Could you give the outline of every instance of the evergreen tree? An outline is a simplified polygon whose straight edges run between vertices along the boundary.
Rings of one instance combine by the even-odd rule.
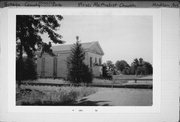
[[[77,41],[73,46],[71,50],[71,54],[67,62],[68,72],[68,79],[74,83],[79,83],[81,82],[88,83],[92,82],[92,73],[87,65],[84,64],[85,55],[84,48],[83,50],[82,46],[78,40],[78,36],[77,38]]]

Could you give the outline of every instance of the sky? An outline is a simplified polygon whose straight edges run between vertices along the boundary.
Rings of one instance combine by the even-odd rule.
[[[106,15],[67,15],[62,17],[64,18],[61,22],[61,26],[59,31],[57,32],[63,36],[62,40],[66,41],[65,45],[66,44],[72,44],[76,42],[76,36],[78,36],[81,41],[81,43],[94,41],[98,41],[104,52],[105,53],[103,57],[103,63],[110,59],[114,63],[118,60],[126,60],[130,65],[134,59],[137,58],[142,58],[146,61],[152,63],[153,51],[153,20],[152,16],[138,16]]]

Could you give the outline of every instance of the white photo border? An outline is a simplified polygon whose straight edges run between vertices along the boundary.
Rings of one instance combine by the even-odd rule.
[[[65,8],[57,8],[43,7],[41,8],[9,8],[8,11],[8,112],[17,112],[52,113],[160,113],[161,93],[161,9],[150,9],[142,8],[144,9],[134,8],[69,8],[71,7]],[[152,16],[153,18],[153,105],[151,106],[107,106],[109,107],[103,106],[16,106],[16,90],[15,85],[16,87],[15,77],[16,67],[15,69],[16,49],[16,15],[57,15],[59,14],[63,16],[64,15],[114,15],[114,16],[118,15],[127,16],[125,15],[131,16],[129,15],[136,16]]]

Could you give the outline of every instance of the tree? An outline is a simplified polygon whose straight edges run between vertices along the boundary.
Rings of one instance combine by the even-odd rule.
[[[126,69],[126,70],[130,67],[128,63],[124,60],[120,60],[122,61],[116,61],[115,65],[117,69],[118,70],[122,72],[123,72],[124,69]]]
[[[130,74],[131,74],[135,75],[133,74],[138,75],[152,75],[153,71],[153,69],[152,65],[148,62],[145,61],[141,58],[140,57],[138,61],[137,57],[136,59],[134,59],[133,63],[131,65],[130,70]]]
[[[102,77],[104,77],[104,78],[108,76],[107,69],[107,67],[105,63],[102,65]]]
[[[134,60],[131,65],[130,71],[133,75],[137,75],[137,68],[139,67],[139,63],[140,64],[138,59],[137,58],[135,59]]]
[[[131,75],[135,75],[136,68],[135,65],[131,64],[130,69],[130,73]]]
[[[86,83],[91,83],[93,79],[93,76],[91,71],[88,66],[83,63],[82,65],[82,69],[81,80],[79,81]]]
[[[145,63],[144,62],[143,58],[139,58],[139,60],[138,65],[141,66]]]
[[[153,74],[153,69],[152,65],[148,62],[144,62],[144,65],[143,66],[145,70],[145,74],[150,75],[148,74]]]
[[[16,20],[16,39],[17,49],[17,53],[16,53],[18,57],[22,57],[23,53],[25,53],[29,56],[27,57],[32,57],[34,56],[34,52],[38,50],[37,49],[41,48],[43,50],[41,51],[49,52],[48,47],[51,43],[48,44],[42,41],[42,39],[40,35],[43,34],[47,33],[50,39],[54,43],[58,43],[60,44],[64,42],[64,41],[61,40],[62,36],[55,32],[57,31],[57,30],[60,26],[59,21],[60,21],[64,18],[60,15],[17,15]]]
[[[108,60],[106,63],[107,68],[109,71],[113,71],[115,67],[112,61]]]
[[[36,65],[34,61],[35,60],[27,57],[25,58],[23,58],[23,66],[22,68],[16,68],[16,76],[17,80],[33,80],[37,79]],[[16,66],[18,67],[22,66],[22,65],[19,61],[21,60],[17,60],[16,62]],[[22,76],[17,76],[22,74],[21,73],[22,71],[24,75]]]
[[[128,66],[124,68],[122,72],[122,74],[129,75],[130,73],[130,66],[129,68]]]
[[[116,68],[112,61],[108,60],[106,63],[108,72],[112,74],[110,75],[116,75]]]
[[[138,66],[136,70],[136,75],[145,75],[145,71],[146,69],[142,66]]]
[[[92,73],[88,66],[84,64],[83,60],[85,59],[85,53],[83,48],[78,39],[80,38],[78,37],[77,36],[77,40],[76,42],[73,46],[71,50],[71,54],[69,58],[68,59],[67,63],[68,69],[68,79],[73,82],[76,83],[85,82],[83,83],[88,83],[92,82]]]
[[[47,43],[42,41],[41,35],[46,33],[49,37],[52,42],[56,44],[58,43],[61,44],[65,42],[61,40],[62,36],[57,33],[56,32],[60,26],[59,22],[64,18],[60,15],[17,15],[16,18],[16,61],[18,65],[17,66],[17,71],[20,71],[17,76],[18,76],[17,79],[20,83],[22,78],[18,78],[25,75],[24,68],[23,68],[25,65],[23,59],[23,55],[26,55],[28,59],[34,59],[35,55],[35,53],[37,50],[41,50],[42,53],[46,52],[50,54],[53,54],[52,50],[50,49],[51,45],[51,43],[50,41],[48,45]]]

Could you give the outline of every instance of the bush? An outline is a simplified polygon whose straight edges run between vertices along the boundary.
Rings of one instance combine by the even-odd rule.
[[[22,85],[22,89],[16,93],[16,99],[17,105],[72,105],[76,103],[77,99],[79,99],[83,97],[87,96],[96,92],[96,89],[88,87],[58,87],[40,86],[26,86]]]
[[[16,80],[18,81],[29,80],[33,80],[37,79],[36,65],[34,61],[35,60],[30,58],[26,57],[28,58],[24,58],[21,60],[22,59],[17,59],[16,62]]]
[[[102,75],[105,79],[108,75],[107,71],[108,72],[107,70],[107,66],[105,65],[103,65],[102,70]]]

